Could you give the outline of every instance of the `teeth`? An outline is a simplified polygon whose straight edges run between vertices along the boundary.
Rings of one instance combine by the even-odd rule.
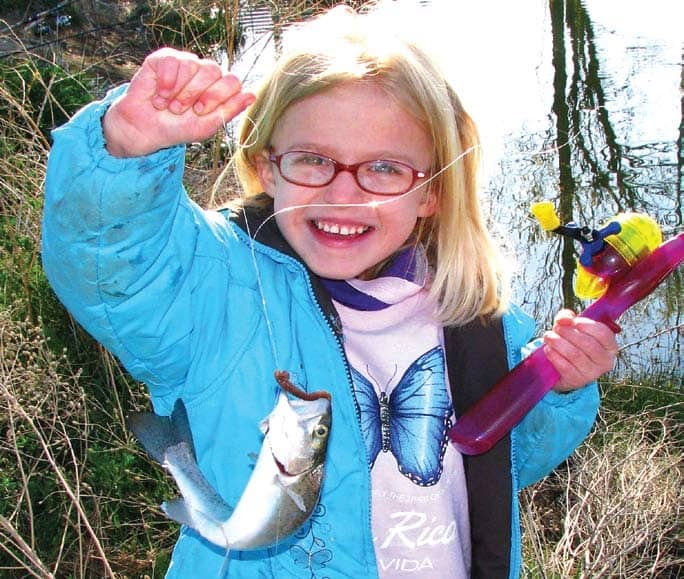
[[[353,235],[359,235],[367,231],[370,227],[366,226],[347,226],[345,225],[341,226],[337,224],[317,221],[314,221],[315,225],[318,229],[328,233],[346,236]]]

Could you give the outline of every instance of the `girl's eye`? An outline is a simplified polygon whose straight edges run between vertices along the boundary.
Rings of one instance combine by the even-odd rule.
[[[319,166],[327,164],[327,159],[321,156],[313,154],[299,154],[294,156],[293,163],[299,165],[315,166]]]
[[[399,164],[389,161],[379,160],[381,161],[373,161],[367,164],[367,170],[371,173],[387,175],[387,176],[402,175],[406,172],[406,168]]]

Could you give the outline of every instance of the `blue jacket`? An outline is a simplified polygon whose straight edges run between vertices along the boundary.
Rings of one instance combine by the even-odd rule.
[[[55,131],[48,167],[43,232],[43,262],[46,273],[60,299],[86,329],[118,357],[133,376],[147,384],[156,413],[169,414],[176,399],[182,396],[187,408],[200,465],[207,478],[228,503],[235,505],[250,475],[254,453],[259,453],[262,437],[258,424],[273,408],[278,388],[273,376],[274,369],[289,370],[294,382],[306,389],[330,391],[333,402],[333,420],[322,501],[308,524],[294,537],[267,551],[236,553],[228,568],[229,577],[373,577],[377,575],[370,523],[370,472],[336,317],[315,279],[280,237],[273,220],[266,220],[252,243],[246,229],[254,234],[257,226],[247,227],[221,213],[203,210],[190,200],[182,187],[184,149],[178,146],[142,158],[115,159],[104,148],[100,119],[119,90],[80,111],[69,124]],[[595,384],[567,395],[549,394],[523,419],[506,442],[506,467],[509,549],[506,575],[517,577],[521,568],[517,489],[544,476],[571,453],[591,429],[599,401]],[[184,527],[173,554],[169,577],[216,577],[226,554]],[[501,320],[508,367],[517,363],[535,325],[515,307]]]

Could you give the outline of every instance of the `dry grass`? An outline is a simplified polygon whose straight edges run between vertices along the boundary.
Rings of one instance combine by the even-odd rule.
[[[66,558],[77,557],[68,565],[83,569],[87,569],[92,553],[101,563],[104,576],[113,576],[96,529],[87,512],[90,508],[85,505],[87,487],[82,479],[84,445],[88,441],[89,429],[83,390],[78,388],[78,375],[64,377],[57,368],[66,362],[66,358],[56,360],[39,330],[27,323],[14,323],[7,311],[0,311],[0,347],[3,353],[0,363],[1,400],[3,441],[0,452],[5,480],[4,515],[0,520],[1,548],[16,561],[17,567],[39,577],[51,576]],[[42,510],[40,505],[49,497],[60,506],[63,528],[53,530],[58,538],[57,550],[49,561],[44,561],[36,531],[37,513]],[[78,534],[79,548],[73,550],[66,540],[73,525],[83,530]],[[45,490],[41,493],[31,491],[38,486]]]
[[[102,352],[101,364],[110,364],[109,396],[95,396],[82,372],[73,370],[66,353],[56,357],[39,325],[13,321],[11,310],[0,309],[0,430],[0,550],[0,577],[95,577],[136,576],[135,570],[153,571],[160,553],[169,548],[175,528],[162,520],[157,509],[149,506],[157,504],[159,493],[170,493],[158,471],[146,474],[148,462],[127,433],[123,403],[117,394],[118,369],[108,354]],[[140,404],[144,394],[140,390],[127,393],[133,399],[125,404]]]
[[[684,502],[684,476],[682,460],[683,425],[670,415],[675,408],[643,411],[633,416],[614,411],[603,411],[600,423],[591,437],[556,474],[526,491],[523,496],[523,521],[529,577],[568,577],[584,578],[615,577],[639,579],[680,577],[684,564],[684,521],[682,517]]]

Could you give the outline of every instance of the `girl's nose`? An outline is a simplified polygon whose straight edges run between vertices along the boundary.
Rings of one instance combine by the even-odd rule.
[[[365,193],[360,187],[356,181],[355,176],[349,171],[340,171],[335,177],[332,182],[325,186],[325,190],[323,195],[325,202],[332,204],[359,203],[364,201]]]

